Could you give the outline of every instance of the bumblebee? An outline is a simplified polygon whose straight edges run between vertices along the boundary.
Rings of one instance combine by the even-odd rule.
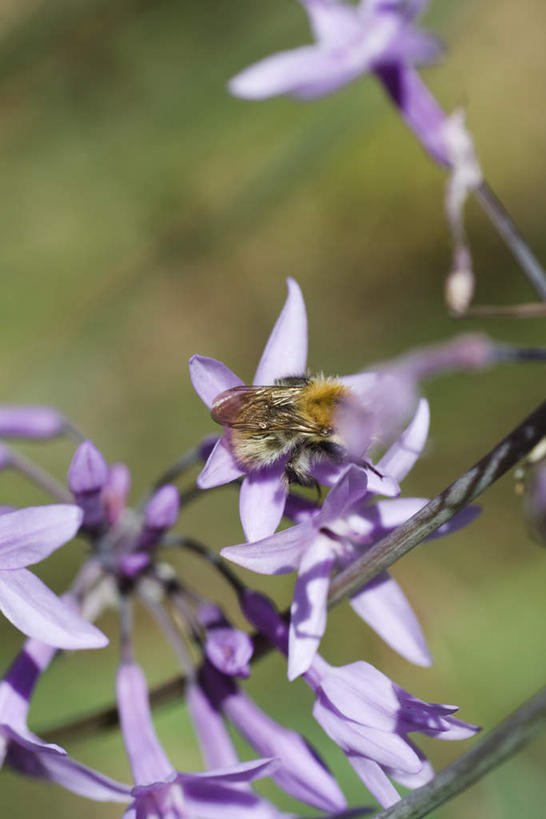
[[[342,442],[335,433],[334,419],[336,411],[343,402],[351,399],[352,391],[334,378],[294,376],[277,380],[273,386],[238,386],[220,393],[212,404],[211,417],[228,430],[233,452],[238,463],[247,470],[256,470],[270,465],[286,457],[285,476],[287,482],[308,486],[318,485],[311,473],[312,463],[325,458],[340,463],[346,456]]]

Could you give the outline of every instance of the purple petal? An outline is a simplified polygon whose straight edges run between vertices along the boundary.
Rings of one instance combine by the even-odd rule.
[[[379,471],[389,475],[401,482],[410,471],[421,454],[427,438],[430,420],[430,412],[428,402],[424,399],[420,399],[414,418],[395,444],[393,444],[377,465]]]
[[[108,521],[111,525],[115,525],[119,520],[122,513],[125,508],[131,485],[131,475],[127,466],[122,463],[115,463],[110,468],[107,482],[103,489],[102,497],[106,510]]]
[[[212,782],[228,784],[229,783],[244,783],[252,781],[259,778],[272,775],[275,770],[279,767],[279,760],[275,758],[267,758],[263,759],[257,759],[244,762],[240,762],[228,768],[217,769],[196,773],[182,773],[177,775],[176,779],[186,784],[196,780],[204,780]]]
[[[8,406],[0,408],[0,437],[31,438],[47,438],[57,436],[63,431],[65,424],[63,416],[51,408],[39,406]]]
[[[223,436],[216,443],[203,469],[197,479],[197,484],[200,489],[207,489],[228,483],[242,476],[244,473],[237,464],[225,436]]]
[[[368,481],[366,471],[362,468],[354,465],[350,465],[344,469],[339,479],[329,492],[317,517],[316,522],[317,527],[333,521],[343,516],[348,507],[355,503],[366,494]]]
[[[88,440],[84,442],[77,448],[68,471],[68,477],[67,482],[70,489],[73,494],[87,493],[100,491],[106,485],[109,475],[109,471],[105,459],[92,442]]]
[[[437,732],[427,730],[421,732],[436,738],[444,740],[463,740],[472,737],[482,729],[478,726],[474,725],[452,717],[448,717],[444,720],[449,726],[449,729]]]
[[[50,780],[79,795],[98,801],[108,801],[125,803],[130,801],[130,786],[115,781],[104,775],[73,760],[67,756],[51,750],[43,750],[39,752],[32,750],[21,743],[11,742],[9,747],[7,761],[10,766],[23,773],[42,779]]]
[[[408,601],[396,581],[384,572],[350,598],[350,603],[353,610],[395,650],[411,662],[423,666],[430,666],[432,661],[425,638],[418,621]]]
[[[387,731],[381,731],[352,722],[347,721],[319,697],[315,703],[313,710],[314,717],[329,736],[346,753],[363,756],[380,764],[415,773],[421,769],[422,763],[409,745],[400,735]]]
[[[161,487],[153,496],[147,505],[144,513],[146,526],[155,529],[164,529],[169,528],[174,525],[177,521],[180,504],[179,493],[176,487],[170,483]]]
[[[359,661],[339,668],[334,668],[322,678],[320,685],[323,694],[338,711],[346,718],[362,725],[384,731],[392,731],[396,728],[400,703],[390,679],[370,664],[363,661]]]
[[[406,788],[413,789],[423,786],[433,779],[435,774],[433,767],[424,754],[417,746],[409,740],[406,741],[410,744],[419,758],[420,758],[423,764],[421,770],[417,773],[410,774],[406,772],[393,769],[387,769],[388,774],[400,784]]]
[[[361,25],[359,12],[354,7],[327,0],[301,0],[310,18],[312,32],[317,40],[332,46],[339,45],[347,45],[348,41],[353,40]]]
[[[294,50],[282,52],[266,58],[248,67],[232,78],[228,84],[229,92],[235,96],[251,100],[260,100],[283,94],[290,94],[300,98],[309,99],[327,94],[353,80],[362,72],[360,66],[351,66],[344,53],[341,60],[334,51],[316,46],[306,46]]]
[[[307,363],[307,319],[305,305],[299,285],[291,278],[287,278],[288,297],[270,335],[259,363],[254,379],[254,385],[272,385],[276,379],[288,376],[305,375]]]
[[[32,573],[25,569],[7,571],[0,571],[0,610],[20,631],[49,645],[67,649],[101,648],[108,643],[107,638],[94,626],[75,613]]]
[[[10,512],[0,517],[0,570],[19,569],[39,562],[72,538],[79,529],[83,516],[81,511],[77,506],[60,504],[40,507],[31,507]]]
[[[166,812],[161,814],[166,819],[182,819],[182,817],[199,817],[199,819],[245,819],[276,819],[279,815],[276,809],[265,800],[261,799],[249,790],[195,779],[184,783],[183,813]],[[160,819],[154,810],[153,819]],[[145,815],[152,819],[150,813],[141,815]]]
[[[416,65],[425,65],[436,61],[442,55],[443,45],[438,38],[425,32],[407,26],[401,30],[399,35],[393,39],[383,51],[377,63],[386,65],[400,63],[410,63]]]
[[[284,477],[284,461],[265,469],[250,473],[244,478],[241,488],[239,501],[241,521],[245,535],[248,541],[255,541],[263,539],[274,533],[283,515],[288,490]]]
[[[256,542],[227,547],[221,550],[221,555],[227,559],[243,567],[262,574],[282,574],[296,571],[300,565],[301,557],[314,534],[314,530],[304,524],[294,526]]]
[[[238,761],[238,757],[221,715],[211,702],[206,694],[199,684],[193,683],[188,686],[187,693],[187,699],[188,707],[200,747],[202,756],[206,766],[211,768],[235,765]]]
[[[174,771],[158,739],[153,726],[150,710],[146,680],[141,668],[136,663],[128,662],[120,666],[117,677],[117,702],[124,742],[131,766],[135,783],[141,785],[164,781],[173,775]]]
[[[347,759],[363,783],[366,787],[378,801],[382,807],[386,808],[390,807],[400,801],[400,796],[390,781],[388,777],[377,763],[360,756],[348,754]]]
[[[203,402],[210,409],[214,400],[218,394],[233,387],[243,385],[241,379],[222,363],[214,359],[194,354],[190,359],[189,363],[190,377],[194,388]]]
[[[291,617],[289,635],[288,680],[292,680],[309,669],[325,630],[327,616],[326,605],[331,573],[335,560],[335,553],[332,540],[326,536],[319,534],[302,558],[291,607]]]

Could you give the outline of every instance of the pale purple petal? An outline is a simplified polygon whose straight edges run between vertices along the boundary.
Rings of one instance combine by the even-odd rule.
[[[421,768],[422,763],[409,745],[400,735],[387,731],[381,731],[346,720],[324,700],[320,697],[315,701],[313,712],[314,717],[329,736],[346,753],[360,755],[373,760],[381,765],[385,765],[410,772],[418,772]]]
[[[428,499],[424,498],[403,497],[390,500],[379,501],[361,512],[368,518],[373,521],[378,530],[389,530],[398,527],[409,519],[428,503]]]
[[[447,740],[463,740],[472,737],[482,729],[480,727],[460,720],[453,717],[448,717],[444,720],[450,727],[446,730],[436,732],[428,730],[423,730],[422,733],[432,736],[438,739]]]
[[[345,468],[339,479],[329,492],[316,519],[317,528],[337,519],[342,516],[349,506],[355,503],[367,493],[368,474],[363,468],[353,465],[345,466]]]
[[[350,598],[350,603],[352,608],[365,622],[379,634],[385,642],[409,661],[422,666],[430,666],[432,661],[425,638],[415,614],[401,589],[394,579],[384,572]]]
[[[196,683],[190,683],[187,690],[187,704],[200,747],[203,759],[207,767],[214,768],[231,766],[236,764],[239,760],[231,739],[220,714],[200,685]]]
[[[235,96],[251,100],[260,100],[287,93],[306,100],[327,94],[352,81],[362,73],[361,65],[351,64],[350,55],[338,54],[331,50],[317,46],[305,46],[289,51],[281,52],[266,58],[248,67],[232,78],[228,84],[229,92]]]
[[[49,645],[67,649],[101,648],[109,642],[104,634],[73,611],[33,574],[25,569],[8,571],[0,571],[0,610],[20,631]]]
[[[396,730],[400,703],[391,680],[370,664],[363,661],[358,661],[351,664],[333,669],[322,678],[320,685],[323,694],[338,711],[347,719],[386,732]]]
[[[127,466],[122,463],[115,463],[110,468],[107,482],[103,489],[102,496],[106,511],[108,522],[112,525],[116,524],[125,508],[131,485],[131,475]]]
[[[360,27],[360,14],[354,7],[340,3],[335,0],[302,0],[310,18],[311,28],[316,39],[331,46],[337,45],[342,46],[355,37],[355,31]]]
[[[249,635],[238,629],[227,626],[225,627],[217,627],[207,630],[207,636],[204,648],[207,658],[220,671],[228,675],[246,677],[250,675],[249,661],[253,653],[253,643]]]
[[[249,782],[259,778],[272,775],[279,766],[279,760],[275,758],[263,758],[243,762],[239,762],[228,768],[215,769],[197,773],[179,773],[175,778],[185,784],[195,780],[205,780],[209,782],[215,782],[219,784],[240,783]]]
[[[223,436],[216,443],[205,465],[197,479],[197,486],[201,489],[207,489],[228,483],[242,476],[244,473],[237,464],[225,436]]]
[[[37,752],[20,743],[10,743],[6,760],[10,766],[21,772],[31,776],[52,781],[77,794],[96,801],[108,801],[122,803],[130,802],[130,786],[115,781],[97,771],[73,760],[69,757],[51,750],[44,750]]]
[[[421,760],[423,764],[421,770],[417,773],[410,774],[406,772],[393,769],[387,769],[388,774],[397,782],[406,788],[413,789],[423,786],[433,779],[435,775],[432,765],[428,760],[423,752],[413,743],[408,738],[407,741]]]
[[[142,671],[137,664],[131,662],[121,663],[117,677],[117,702],[124,742],[131,766],[135,783],[141,785],[164,781],[174,774],[174,770],[167,757],[158,739],[153,726],[150,710],[146,680]]]
[[[244,478],[241,488],[239,500],[241,522],[247,541],[255,541],[263,539],[271,535],[276,529],[280,522],[283,515],[288,490],[284,477],[284,461],[265,469],[250,473]]]
[[[406,26],[384,49],[377,64],[383,64],[410,63],[416,65],[425,65],[436,61],[442,54],[443,46],[440,40],[435,36],[419,30]]]
[[[65,426],[65,420],[63,416],[52,408],[40,406],[5,406],[0,408],[0,437],[29,438],[48,438],[57,436],[62,432]]]
[[[19,569],[39,562],[72,538],[79,529],[83,516],[81,511],[77,506],[60,504],[40,507],[31,507],[10,512],[0,516],[0,570]]]
[[[153,528],[164,529],[173,526],[176,522],[178,516],[179,506],[179,494],[177,489],[173,484],[168,484],[161,487],[153,496],[146,506],[144,513],[146,525]]]
[[[237,787],[218,784],[196,779],[190,782],[184,783],[184,807],[188,810],[180,814],[164,814],[165,819],[172,819],[186,817],[195,817],[201,819],[245,819],[276,819],[279,815],[278,811],[270,804],[257,796],[249,790],[242,790]],[[152,819],[159,819],[156,813]]]
[[[97,492],[105,486],[109,476],[109,471],[105,459],[97,448],[91,441],[87,440],[80,444],[73,457],[68,472],[67,482],[70,490],[76,495],[83,493]]]
[[[347,759],[365,786],[377,800],[383,808],[387,808],[395,804],[400,800],[400,796],[388,777],[377,763],[369,759],[357,755],[347,754]]]
[[[254,385],[272,385],[276,379],[288,376],[302,376],[306,374],[307,358],[307,319],[305,305],[300,287],[293,278],[287,278],[288,297],[270,335],[259,363],[254,379]]]
[[[421,454],[427,438],[430,420],[430,409],[426,399],[421,399],[417,408],[414,418],[395,444],[394,443],[377,464],[378,471],[387,474],[399,481],[403,480],[413,467]]]
[[[214,359],[194,354],[190,359],[189,363],[190,377],[194,388],[203,402],[210,409],[216,396],[224,391],[243,384],[240,378],[221,362]]]
[[[221,550],[221,556],[243,567],[262,574],[283,574],[297,570],[300,564],[301,557],[314,534],[314,530],[305,524],[294,526],[256,542],[226,547]]]
[[[331,572],[333,568],[336,556],[333,542],[329,537],[319,534],[302,558],[291,607],[291,617],[289,635],[288,679],[292,680],[309,669],[325,630],[327,615],[326,606]]]

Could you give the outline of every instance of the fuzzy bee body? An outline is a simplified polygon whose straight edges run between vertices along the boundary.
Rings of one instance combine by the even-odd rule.
[[[233,452],[240,465],[248,470],[256,470],[270,465],[286,457],[285,476],[288,481],[306,486],[316,484],[310,472],[313,462],[325,457],[337,461],[343,457],[343,448],[335,436],[334,417],[337,407],[350,396],[350,390],[337,380],[317,377],[296,376],[278,380],[273,386],[238,386],[221,393],[214,401],[211,412],[213,419],[228,429]]]

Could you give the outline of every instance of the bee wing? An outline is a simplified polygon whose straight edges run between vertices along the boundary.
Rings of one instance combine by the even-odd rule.
[[[220,393],[212,404],[211,414],[214,420],[224,426],[234,429],[251,432],[284,430],[314,433],[316,431],[298,414],[296,402],[303,389],[303,385],[291,386],[273,386],[269,387],[241,385]]]

